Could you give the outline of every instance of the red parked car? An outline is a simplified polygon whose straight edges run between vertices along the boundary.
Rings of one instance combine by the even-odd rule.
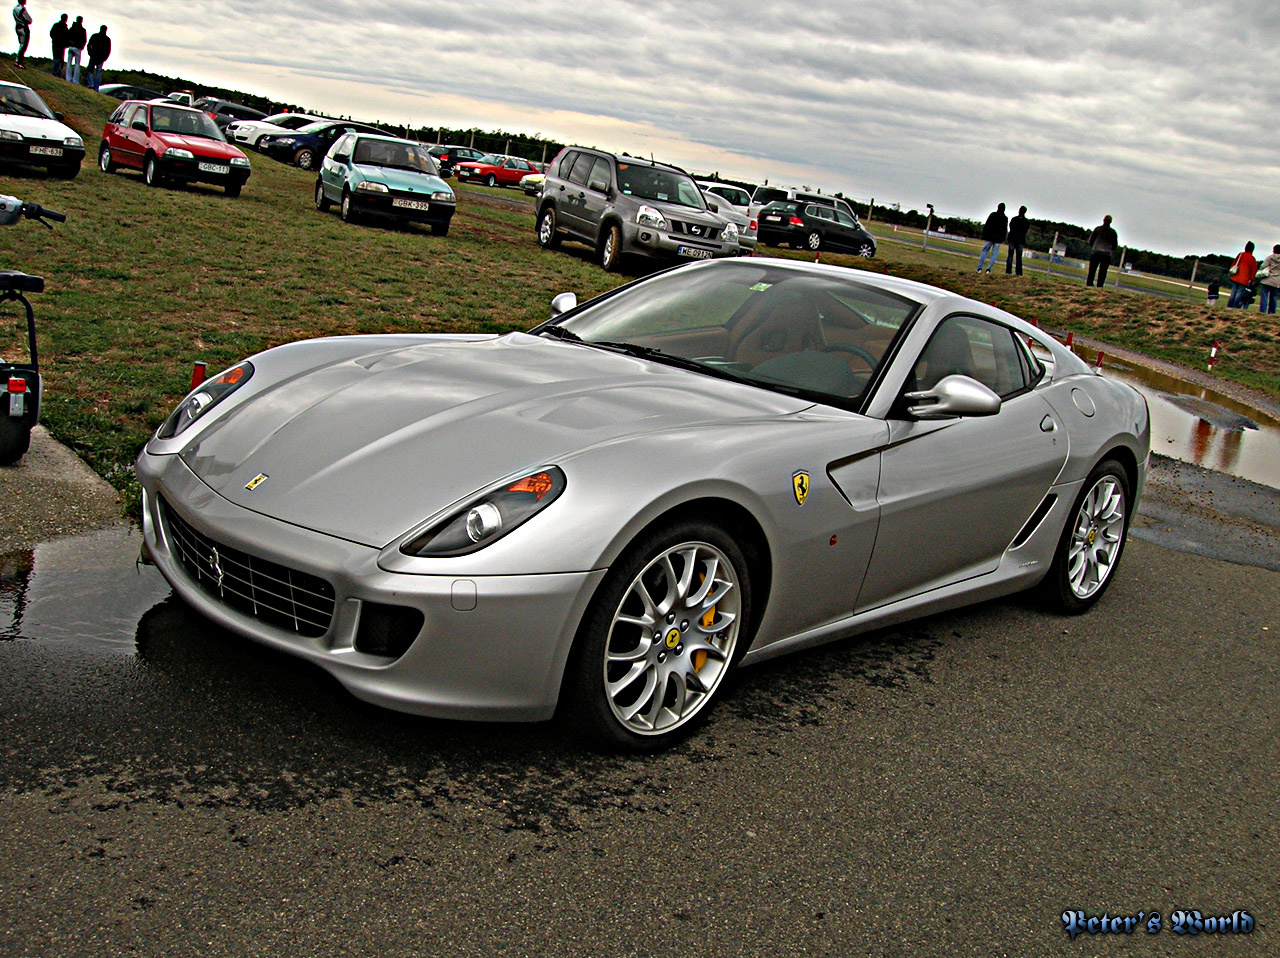
[[[516,157],[508,157],[490,154],[476,161],[456,163],[453,170],[459,180],[481,182],[488,186],[510,186],[519,187],[521,178],[537,171],[529,161]]]
[[[208,114],[200,110],[162,101],[125,101],[109,118],[104,129],[98,167],[107,174],[121,168],[139,169],[147,185],[158,186],[168,181],[213,183],[224,187],[228,196],[238,196],[251,171],[249,161],[241,150],[230,144]]]

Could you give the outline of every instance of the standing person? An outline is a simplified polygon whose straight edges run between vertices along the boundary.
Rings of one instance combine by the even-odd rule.
[[[87,41],[87,33],[82,21],[83,16],[77,16],[68,32],[66,55],[65,78],[68,82],[79,83],[81,60],[81,55]]]
[[[99,31],[89,38],[87,46],[87,52],[89,57],[87,82],[90,87],[96,91],[101,84],[102,68],[111,51],[111,41],[107,34],[107,25],[102,25]]]
[[[1104,216],[1102,224],[1095,228],[1090,235],[1089,240],[1091,252],[1086,286],[1095,286],[1095,275],[1097,280],[1096,285],[1100,288],[1104,286],[1111,259],[1118,245],[1118,235],[1111,225],[1113,217],[1109,214]]]
[[[1259,295],[1259,313],[1276,314],[1277,296],[1280,292],[1280,243],[1273,247],[1273,252],[1267,256],[1256,273],[1259,283],[1258,287]]]
[[[1013,272],[1016,258],[1016,276],[1023,276],[1022,256],[1029,227],[1029,222],[1026,216],[1027,209],[1025,205],[1020,207],[1017,215],[1010,220],[1007,237],[1008,245],[1008,252],[1006,266],[1006,274]]]
[[[1232,290],[1227,304],[1228,308],[1236,308],[1247,309],[1252,297],[1251,287],[1258,269],[1258,265],[1253,253],[1255,246],[1252,241],[1248,241],[1241,253],[1237,255],[1229,271],[1229,278],[1232,284]]]
[[[1008,230],[1008,219],[1005,213],[1005,205],[1002,201],[994,212],[990,214],[984,225],[982,236],[984,243],[977,270],[981,274],[985,264],[988,275],[998,258],[1000,244],[1005,240]],[[990,253],[990,262],[986,260]]]
[[[27,0],[18,0],[12,11],[15,24],[15,31],[19,45],[16,58],[16,68],[25,69],[25,54],[30,41],[30,27],[32,23],[32,16],[26,8]]]
[[[64,13],[51,29],[49,34],[51,41],[53,62],[51,71],[54,76],[62,76],[65,68],[64,60],[69,31],[68,14]]]

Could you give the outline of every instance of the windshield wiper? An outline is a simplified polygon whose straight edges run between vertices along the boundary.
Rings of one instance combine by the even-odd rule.
[[[588,344],[615,350],[633,356],[692,371],[734,381],[750,383],[751,379],[719,365],[715,365],[678,355],[667,353],[659,349],[628,342],[610,341],[596,341]]]
[[[582,344],[586,342],[579,335],[568,329],[558,325],[553,325],[545,327],[538,331],[537,335],[546,335],[566,341]]]
[[[23,103],[12,101],[0,102],[0,107],[6,108],[8,112],[14,113],[16,115],[27,115],[43,119],[53,119],[45,114],[38,109]]]

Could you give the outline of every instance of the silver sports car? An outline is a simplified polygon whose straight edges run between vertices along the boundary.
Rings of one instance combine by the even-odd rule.
[[[768,258],[697,263],[657,273],[577,306],[571,293],[555,297],[551,320],[527,333],[499,335],[372,335],[301,341],[256,354],[191,392],[163,424],[138,459],[148,555],[183,599],[226,628],[320,664],[358,697],[392,708],[444,717],[540,721],[560,712],[584,735],[615,748],[653,749],[687,733],[707,712],[732,668],[908,618],[1036,586],[1057,611],[1082,613],[1103,594],[1114,574],[1148,470],[1149,430],[1146,403],[1133,389],[1101,377],[1041,330],[993,307],[907,280]]]

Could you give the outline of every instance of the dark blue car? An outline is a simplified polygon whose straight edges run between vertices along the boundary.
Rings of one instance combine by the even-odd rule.
[[[339,137],[349,132],[358,132],[385,135],[392,135],[375,127],[347,120],[327,120],[310,124],[297,130],[283,130],[278,134],[263,135],[258,142],[258,149],[272,158],[298,166],[305,170],[318,169],[322,160]]]

